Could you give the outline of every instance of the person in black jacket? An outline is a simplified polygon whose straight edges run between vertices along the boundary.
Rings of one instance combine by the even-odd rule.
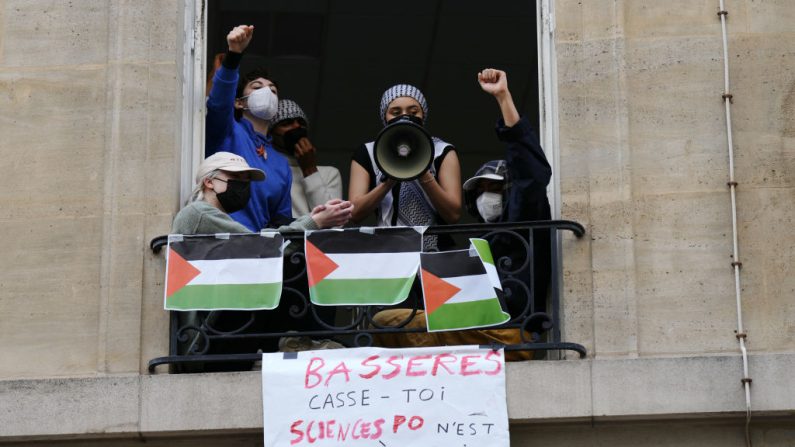
[[[535,132],[527,118],[519,115],[508,87],[507,74],[503,71],[489,68],[478,73],[478,81],[483,91],[494,96],[500,108],[502,116],[496,123],[497,138],[505,144],[505,159],[488,161],[463,185],[466,210],[482,222],[492,223],[503,222],[519,222],[551,219],[550,207],[546,192],[552,172]],[[527,260],[524,244],[509,236],[494,237],[490,243],[495,260],[507,256],[511,258],[512,264],[509,270],[528,287],[533,298],[527,314],[545,311],[547,289],[550,281],[550,255],[551,243],[549,230],[533,230],[533,259]],[[508,310],[514,318],[524,312],[527,306],[527,294],[520,290],[513,290],[507,302]],[[519,269],[526,260],[530,261],[524,268]]]

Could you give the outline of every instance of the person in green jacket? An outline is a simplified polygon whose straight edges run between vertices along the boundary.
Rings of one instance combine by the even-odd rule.
[[[220,151],[207,158],[200,164],[196,177],[196,183],[189,203],[176,215],[171,227],[171,234],[251,233],[247,227],[232,219],[228,214],[244,208],[250,196],[250,182],[255,181],[266,181],[263,170],[250,167],[243,157],[236,154]],[[277,231],[310,230],[340,226],[349,221],[353,206],[350,202],[336,199],[317,206],[310,213],[300,217],[290,224],[279,227]],[[180,327],[204,325],[203,320],[214,327],[238,327],[240,322],[248,319],[248,312],[223,311],[207,312],[188,311],[180,313]],[[185,365],[182,372],[194,372],[216,370],[233,370],[251,367],[250,365],[226,364],[201,364]],[[286,318],[282,315],[269,312],[257,321],[268,327],[283,324]],[[199,335],[190,334],[179,346],[179,354],[188,355],[199,341]],[[269,350],[275,350],[275,340],[272,346],[251,346],[243,343],[233,349],[254,352],[259,347]],[[207,354],[216,353],[215,349],[211,349]]]
[[[250,167],[244,159],[238,155],[222,151],[214,154],[206,159],[200,164],[196,177],[196,182],[190,202],[177,214],[172,224],[171,234],[178,234],[251,233],[249,229],[231,218],[228,214],[244,208],[250,196],[250,181],[265,181],[265,175],[262,170]],[[299,217],[290,224],[279,227],[278,231],[303,230],[313,230],[344,225],[350,218],[353,206],[350,202],[336,199],[314,207],[310,213]]]

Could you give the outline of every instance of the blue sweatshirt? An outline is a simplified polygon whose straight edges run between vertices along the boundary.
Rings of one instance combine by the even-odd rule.
[[[229,214],[233,219],[255,232],[270,225],[280,225],[292,219],[290,190],[292,182],[292,174],[287,159],[273,148],[271,138],[255,131],[251,123],[243,117],[238,122],[234,116],[234,103],[239,75],[237,69],[231,69],[222,65],[214,75],[212,88],[207,101],[205,157],[220,151],[232,152],[243,157],[251,167],[260,169],[266,173],[266,180],[251,183],[251,197],[245,209]],[[257,149],[263,150],[267,158],[259,154]]]

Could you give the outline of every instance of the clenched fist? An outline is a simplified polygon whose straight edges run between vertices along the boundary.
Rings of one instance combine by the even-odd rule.
[[[231,52],[242,53],[249,44],[253,36],[254,29],[254,25],[238,25],[228,33],[227,38],[228,47]]]

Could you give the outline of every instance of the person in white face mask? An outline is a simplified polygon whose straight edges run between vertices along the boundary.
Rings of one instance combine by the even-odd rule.
[[[243,52],[249,45],[253,37],[254,26],[240,25],[231,30],[227,36],[228,50],[214,75],[207,102],[205,155],[209,156],[219,151],[227,151],[243,157],[250,166],[265,172],[267,180],[251,184],[251,197],[245,208],[229,215],[251,231],[258,231],[263,228],[283,226],[292,220],[291,195],[292,174],[287,159],[274,149],[270,135],[271,121],[277,112],[278,94],[276,85],[261,68],[239,76],[239,67]]]
[[[490,94],[496,99],[502,116],[496,123],[497,138],[505,145],[504,159],[486,162],[463,186],[465,203],[468,212],[482,222],[490,223],[547,220],[551,219],[550,207],[546,192],[552,173],[535,131],[526,117],[520,116],[511,97],[505,71],[493,69],[486,69],[478,73],[478,82],[483,91]],[[536,229],[533,236],[535,289],[534,311],[544,311],[550,272],[549,259],[551,246],[549,231]],[[518,251],[524,251],[522,244],[513,243],[505,238],[498,238],[491,242],[495,257],[508,255],[514,258],[523,259]],[[513,315],[524,307],[525,301],[508,303],[509,310]],[[523,275],[529,281],[530,271]]]

